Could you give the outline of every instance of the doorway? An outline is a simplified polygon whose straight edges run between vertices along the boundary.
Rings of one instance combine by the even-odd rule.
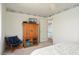
[[[53,37],[53,20],[48,20],[48,39],[52,39]]]

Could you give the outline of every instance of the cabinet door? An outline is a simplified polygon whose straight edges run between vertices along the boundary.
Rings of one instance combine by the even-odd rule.
[[[34,35],[35,33],[34,37],[38,37],[38,25],[36,23],[34,26]]]
[[[26,30],[25,28],[26,32],[25,31],[26,34],[26,38],[30,38],[30,24],[26,24]]]
[[[35,34],[34,32],[35,28],[34,29],[34,24],[31,24],[30,27],[30,37],[33,38]]]
[[[25,40],[26,37],[26,23],[24,23],[23,26],[23,36]]]

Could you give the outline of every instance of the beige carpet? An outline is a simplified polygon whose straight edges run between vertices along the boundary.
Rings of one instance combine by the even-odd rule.
[[[40,48],[52,45],[52,43],[53,45],[52,40],[47,40],[49,41],[44,41],[46,42],[39,43],[39,45],[26,48],[17,49],[13,52],[8,51],[4,52],[4,55],[28,55],[33,51]]]

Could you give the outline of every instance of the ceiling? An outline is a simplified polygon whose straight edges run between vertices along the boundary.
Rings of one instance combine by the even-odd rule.
[[[5,4],[8,11],[16,12],[23,13],[31,15],[41,16],[46,17],[53,15],[60,12],[74,7],[79,5],[78,3],[8,3],[6,4]]]

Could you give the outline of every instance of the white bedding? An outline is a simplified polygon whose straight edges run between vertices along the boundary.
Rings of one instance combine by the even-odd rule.
[[[79,43],[61,43],[63,44],[58,44],[54,46],[56,50],[57,51],[61,54],[64,55],[79,55]]]
[[[49,46],[47,47],[41,48],[36,50],[31,53],[31,55],[55,55],[58,54],[56,55],[60,54],[54,49],[54,46]]]
[[[67,43],[62,43],[60,44],[52,45],[50,46],[38,49],[32,52],[31,55],[79,55],[79,44]]]

